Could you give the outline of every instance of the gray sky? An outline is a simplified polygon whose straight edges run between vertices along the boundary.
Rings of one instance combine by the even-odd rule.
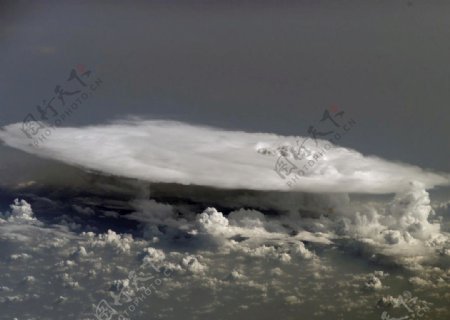
[[[100,90],[64,124],[79,125],[100,123],[132,114],[148,118],[173,119],[234,129],[306,136],[308,126],[317,122],[325,109],[335,103],[359,124],[342,140],[342,144],[363,152],[439,170],[450,171],[449,154],[450,52],[450,3],[434,1],[201,1],[109,2],[3,1],[0,7],[0,125],[19,122],[43,100],[51,98],[55,85],[65,83],[71,69],[78,64],[84,64],[105,81]]]

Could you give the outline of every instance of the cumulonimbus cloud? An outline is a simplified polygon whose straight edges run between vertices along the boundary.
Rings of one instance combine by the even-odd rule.
[[[325,150],[329,142],[322,140],[315,141],[311,139],[303,146],[321,154],[318,159],[304,158],[302,163],[295,159],[285,150],[293,150],[298,144],[300,137],[287,136],[265,133],[251,133],[240,131],[232,131],[171,121],[133,119],[109,124],[75,128],[71,127],[60,127],[49,130],[38,140],[32,140],[24,134],[21,122],[3,127],[0,131],[0,139],[7,145],[43,157],[57,160],[74,165],[108,174],[139,179],[144,181],[200,185],[226,189],[238,189],[323,192],[393,193],[406,188],[411,181],[421,182],[426,188],[449,184],[449,175],[427,171],[412,165],[384,160],[373,156],[365,156],[354,150],[337,146]],[[284,155],[298,171],[304,166],[303,174],[295,176],[295,181],[288,186],[289,177],[282,178],[274,169],[280,155]],[[314,164],[306,168],[303,163],[312,163],[314,159]]]

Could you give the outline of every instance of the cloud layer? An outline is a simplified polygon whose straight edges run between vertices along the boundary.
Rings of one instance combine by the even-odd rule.
[[[278,316],[288,319],[298,317],[299,313],[313,319],[379,319],[383,313],[398,317],[421,314],[426,306],[429,319],[448,319],[448,306],[450,272],[447,254],[435,254],[435,258],[421,257],[416,241],[429,236],[427,231],[434,228],[424,220],[430,210],[426,195],[414,184],[406,194],[396,196],[386,209],[393,215],[392,221],[375,212],[363,212],[346,222],[348,228],[342,230],[344,245],[337,237],[333,243],[306,241],[286,233],[286,225],[321,229],[339,228],[339,224],[324,217],[313,222],[265,217],[261,212],[241,209],[226,216],[214,208],[195,213],[189,221],[182,221],[173,214],[175,206],[159,204],[152,200],[136,202],[136,214],[131,217],[142,221],[144,237],[112,230],[104,232],[88,231],[68,223],[49,224],[36,213],[36,218],[29,203],[24,200],[16,200],[0,221],[0,242],[3,252],[0,262],[0,306],[5,319],[23,316],[33,319],[94,319],[100,302],[104,300],[118,313],[127,311],[132,319],[164,318],[175,319],[186,317],[194,319],[209,319],[217,315],[224,319],[272,318]],[[377,259],[377,249],[368,252],[369,260],[365,261],[358,249],[360,242],[377,246],[382,244],[386,226],[392,229],[406,229],[412,226],[411,235],[397,243],[390,240],[384,244],[401,250],[391,253],[395,259],[401,259],[407,248],[411,249],[406,271]],[[401,306],[400,295],[410,289],[409,298],[418,297],[409,302],[410,314]],[[183,239],[183,224],[189,231]],[[179,228],[177,234],[169,230]],[[170,223],[171,218],[179,223]],[[398,235],[407,235],[405,230]]]
[[[76,128],[56,128],[47,130],[47,135],[37,136],[40,140],[33,141],[22,132],[22,124],[14,124],[6,126],[0,132],[0,138],[8,145],[39,156],[54,159],[85,168],[119,176],[134,178],[146,181],[200,185],[226,189],[281,190],[293,190],[317,192],[393,193],[406,188],[411,181],[418,181],[428,188],[449,183],[449,176],[426,171],[416,166],[388,161],[372,156],[364,156],[357,151],[332,145],[326,141],[309,139],[302,147],[309,152],[300,162],[293,151],[298,150],[301,137],[283,136],[264,133],[250,133],[238,131],[229,131],[168,121],[152,121],[134,120],[104,125]],[[292,174],[284,179],[273,169],[281,156],[295,166],[294,172],[300,172],[292,183]]]

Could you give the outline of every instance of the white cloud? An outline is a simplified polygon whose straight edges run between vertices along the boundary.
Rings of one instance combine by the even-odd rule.
[[[30,153],[105,173],[148,181],[201,185],[229,189],[278,190],[290,190],[286,183],[274,170],[277,150],[283,145],[295,146],[297,137],[287,137],[263,133],[250,133],[239,131],[229,131],[168,121],[146,121],[137,120],[127,122],[78,128],[59,128],[35,148],[31,140],[23,134],[20,123],[5,126],[0,132],[0,138],[8,145]],[[419,181],[427,188],[439,185],[449,184],[449,176],[422,170],[418,167],[384,160],[373,156],[365,156],[352,149],[338,147],[330,149],[304,176],[299,177],[293,189],[302,191],[319,192],[391,193],[405,188],[410,181]],[[316,151],[326,146],[329,142],[319,141],[317,148],[311,140],[307,147]],[[274,152],[261,152],[261,146]]]
[[[94,247],[101,247],[110,246],[118,252],[126,253],[130,251],[131,245],[134,241],[132,236],[128,234],[119,234],[109,229],[107,233],[97,235],[92,232],[82,233],[82,235],[86,236],[89,240],[89,244]]]
[[[182,266],[186,269],[195,274],[200,274],[204,273],[207,269],[207,266],[199,262],[198,258],[200,257],[192,255],[188,255],[184,257],[183,256],[181,263]]]
[[[11,211],[4,214],[2,215],[0,212],[0,219],[5,219],[9,222],[19,222],[36,221],[36,218],[35,218],[31,207],[29,203],[24,200],[15,199],[13,204],[10,205],[10,207]]]

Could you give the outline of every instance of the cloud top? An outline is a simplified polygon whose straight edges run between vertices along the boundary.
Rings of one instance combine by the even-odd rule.
[[[416,166],[384,160],[373,156],[365,156],[354,150],[332,145],[331,149],[324,150],[330,142],[319,140],[315,143],[311,138],[303,145],[309,153],[322,155],[319,159],[315,159],[309,154],[300,162],[291,151],[297,149],[300,137],[282,136],[266,133],[249,133],[241,131],[231,131],[170,121],[140,120],[136,120],[78,128],[62,127],[50,130],[50,134],[39,142],[31,140],[22,132],[20,123],[4,126],[0,132],[0,139],[7,145],[43,157],[57,160],[88,169],[119,176],[139,179],[143,181],[200,185],[226,189],[236,189],[323,192],[393,193],[406,188],[411,181],[421,182],[426,188],[449,184],[449,175],[426,171]],[[314,165],[307,168],[288,186],[289,177],[283,178],[274,169],[281,155],[297,168],[294,172],[299,172],[303,165],[314,160]]]

